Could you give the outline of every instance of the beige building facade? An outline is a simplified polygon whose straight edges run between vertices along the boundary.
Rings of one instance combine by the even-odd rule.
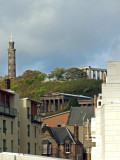
[[[0,89],[0,152],[10,152],[19,153],[39,155],[41,154],[41,121],[42,123],[40,112],[40,107],[41,103],[38,101],[33,100],[28,98],[20,99],[19,98],[19,94],[9,89],[4,90]]]
[[[4,90],[0,89],[0,152],[4,151],[5,152],[20,152],[20,143],[19,145],[20,137],[20,130],[19,125],[20,121],[19,116],[19,97],[18,93],[15,92],[10,90]]]
[[[20,99],[20,132],[20,152],[22,153],[31,154],[40,155],[41,153],[41,124],[42,122],[40,114],[40,107],[41,103],[38,101],[33,100],[28,98],[22,98],[24,99]]]

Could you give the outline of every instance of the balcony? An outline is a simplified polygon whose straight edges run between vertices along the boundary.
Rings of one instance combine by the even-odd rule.
[[[1,106],[0,107],[0,115],[5,115],[6,116],[13,117],[13,118],[17,116],[17,110],[13,108],[9,108]]]
[[[31,122],[38,123],[42,123],[42,117],[40,116],[36,116],[32,115],[31,118]]]

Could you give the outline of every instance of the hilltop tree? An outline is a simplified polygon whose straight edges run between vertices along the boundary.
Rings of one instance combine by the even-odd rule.
[[[47,75],[46,74],[39,71],[33,70],[26,70],[22,75],[22,77],[26,78],[24,79],[29,79],[33,80],[38,79],[36,80],[44,81]]]
[[[67,80],[75,80],[81,78],[87,78],[87,74],[83,71],[78,68],[71,68],[67,69],[63,76],[65,76],[63,77]]]
[[[50,77],[54,77],[56,80],[60,80],[63,79],[63,75],[65,72],[65,68],[62,68],[56,67],[53,72],[52,70],[50,75],[52,76]]]

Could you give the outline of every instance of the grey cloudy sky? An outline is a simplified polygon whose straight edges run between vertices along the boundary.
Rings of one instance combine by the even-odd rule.
[[[8,74],[7,70],[8,54],[7,50],[11,32],[14,37],[16,52],[16,61],[17,75],[21,75],[24,71],[28,69],[35,70],[39,70],[42,72],[49,73],[56,67],[63,67],[67,68],[74,67],[80,67],[90,65],[93,67],[97,67],[106,68],[107,61],[116,60],[120,60],[120,0],[55,0],[4,0],[0,0],[0,67],[0,75],[4,76]]]

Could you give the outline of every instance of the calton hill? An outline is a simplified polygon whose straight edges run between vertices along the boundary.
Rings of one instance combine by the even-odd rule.
[[[49,74],[43,73],[39,71],[35,70],[29,70],[25,71],[22,75],[19,76],[14,79],[11,79],[11,89],[16,91],[19,93],[20,97],[20,98],[27,97],[37,100],[41,100],[39,96],[50,91],[57,92],[73,94],[78,95],[82,95],[87,96],[94,97],[95,94],[98,95],[98,93],[101,93],[101,86],[102,80],[90,79],[87,76],[86,72],[83,71],[78,68],[71,68],[67,69],[63,68],[59,68],[57,67]],[[4,80],[1,80],[0,82],[0,86],[3,90],[5,87],[5,85]]]

